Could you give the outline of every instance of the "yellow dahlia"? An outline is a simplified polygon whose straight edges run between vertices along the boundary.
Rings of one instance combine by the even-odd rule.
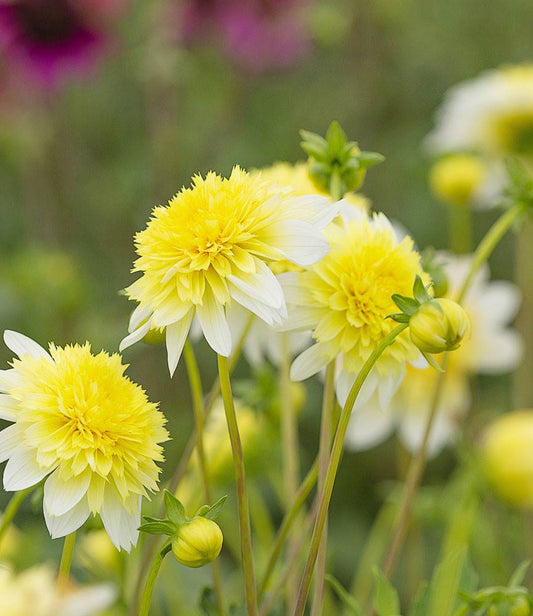
[[[412,241],[408,236],[399,242],[388,219],[382,214],[371,216],[360,214],[358,218],[343,224],[330,225],[326,234],[333,248],[325,258],[302,273],[283,273],[282,279],[288,302],[289,318],[284,328],[312,329],[316,343],[297,357],[292,366],[291,375],[294,380],[302,380],[316,373],[334,359],[339,363],[336,383],[337,397],[342,405],[357,373],[380,340],[395,327],[395,323],[386,317],[397,310],[391,298],[393,294],[411,295],[416,275],[425,276],[422,271],[419,254],[414,250]],[[358,400],[360,406],[377,388],[382,406],[386,407],[404,375],[407,362],[420,360],[420,353],[411,341],[408,333],[404,332],[383,354],[367,379]]]
[[[140,303],[130,319],[129,335],[121,342],[121,350],[141,339],[152,328],[165,327],[169,369],[172,375],[177,366],[192,319],[196,315],[207,342],[219,355],[228,356],[231,351],[232,339],[225,312],[235,301],[270,324],[280,323],[286,315],[285,299],[280,285],[270,268],[270,264],[285,259],[301,265],[311,265],[330,251],[328,243],[320,231],[336,216],[339,207],[328,203],[327,198],[316,195],[296,198],[282,195],[260,177],[252,177],[236,166],[228,179],[211,172],[205,177],[195,176],[191,187],[182,189],[167,205],[155,208],[146,229],[135,236],[137,255],[133,270],[142,276],[126,290],[129,298]]]
[[[19,333],[6,331],[4,335],[5,344],[20,358],[13,360],[11,369],[0,371],[0,417],[14,423],[0,432],[0,461],[7,460],[3,478],[6,491],[19,491],[38,484],[45,478],[43,511],[48,529],[53,538],[64,536],[82,526],[91,513],[100,515],[105,528],[116,547],[128,550],[137,540],[142,496],[157,489],[157,482],[160,471],[156,463],[163,460],[163,451],[159,443],[167,440],[168,434],[164,427],[166,420],[155,404],[149,402],[143,389],[123,375],[126,368],[118,354],[109,355],[103,351],[96,355],[92,354],[89,344],[60,347],[50,344],[49,353],[35,342]]]

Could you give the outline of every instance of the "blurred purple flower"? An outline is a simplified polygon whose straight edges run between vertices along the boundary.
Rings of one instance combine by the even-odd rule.
[[[287,68],[297,63],[309,52],[311,45],[311,35],[304,16],[305,7],[313,0],[188,0],[182,9],[180,29],[182,42],[189,44],[199,38],[210,40],[216,37],[229,57],[244,68],[254,71],[263,71],[271,69]]]
[[[86,73],[91,70],[104,51],[108,40],[103,26],[105,18],[117,10],[121,2],[114,0],[12,0],[7,4],[1,4],[0,9],[0,53],[10,71],[22,70],[27,77],[37,84],[45,88],[52,88],[64,77],[73,73]]]

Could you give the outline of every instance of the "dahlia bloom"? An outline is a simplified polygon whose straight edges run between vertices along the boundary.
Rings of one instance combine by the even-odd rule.
[[[115,546],[129,550],[137,541],[142,497],[156,490],[160,470],[156,463],[164,459],[161,444],[169,436],[164,427],[166,420],[155,404],[149,402],[143,389],[124,376],[125,367],[119,355],[92,354],[89,344],[60,347],[50,344],[49,352],[31,339],[16,332],[6,331],[4,335],[5,344],[19,357],[13,360],[11,369],[0,371],[0,402],[1,418],[14,423],[0,432],[0,461],[7,460],[3,480],[5,491],[16,491],[35,486],[45,479],[43,510],[48,530],[53,538],[68,535],[83,525],[91,513],[100,515],[105,528]]]
[[[72,73],[84,73],[91,70],[105,49],[107,42],[107,37],[104,26],[106,19],[120,8],[123,0],[14,0],[0,5],[0,55],[5,57],[10,68],[20,67],[31,80],[45,87],[53,87],[65,76]]]
[[[518,333],[508,325],[517,313],[520,302],[520,294],[516,286],[508,281],[489,281],[489,269],[486,265],[476,275],[462,305],[471,321],[471,335],[465,339],[460,348],[449,354],[446,374],[434,425],[430,437],[428,450],[430,455],[435,455],[446,445],[454,441],[457,435],[457,426],[470,408],[471,398],[469,379],[474,374],[499,374],[512,371],[520,362],[523,352],[523,343]],[[408,368],[406,376],[392,400],[388,411],[384,413],[379,407],[376,399],[371,399],[358,415],[352,416],[346,438],[346,446],[351,449],[366,449],[383,441],[396,429],[401,440],[410,451],[417,452],[421,444],[434,390],[437,384],[438,374],[432,367],[421,369]],[[471,263],[472,256],[456,256],[444,253],[440,255],[448,279],[449,288],[447,296],[455,298],[468,273]]]
[[[215,352],[227,358],[232,348],[232,337],[225,311],[235,302],[271,325],[280,324],[286,316],[286,306],[282,289],[270,266],[285,259],[299,265],[309,265],[321,259],[331,249],[321,231],[338,213],[338,206],[317,195],[298,198],[290,198],[277,194],[267,182],[251,177],[237,166],[227,179],[210,172],[206,177],[196,176],[191,187],[182,189],[167,205],[155,208],[146,229],[137,234],[135,240],[138,256],[132,271],[141,273],[141,277],[125,290],[129,298],[140,303],[130,318],[129,334],[121,343],[121,350],[142,339],[150,329],[165,328],[169,370],[172,375],[176,369],[192,320],[196,316],[206,339]]]
[[[349,221],[343,220],[328,227],[327,234],[333,249],[323,260],[299,273],[286,273],[281,276],[288,303],[289,318],[283,329],[311,329],[315,343],[295,360],[290,371],[293,380],[302,380],[318,372],[333,360],[337,362],[336,390],[338,402],[343,405],[357,374],[380,340],[395,327],[395,323],[386,317],[397,310],[391,298],[393,294],[410,295],[416,275],[424,277],[421,267],[419,254],[414,250],[412,241],[408,236],[398,242],[392,225],[383,214],[366,215],[358,214]],[[407,362],[419,362],[421,355],[409,338],[408,332],[404,332],[382,355],[366,380],[355,406],[359,409],[376,390],[381,404],[385,409],[405,374]]]

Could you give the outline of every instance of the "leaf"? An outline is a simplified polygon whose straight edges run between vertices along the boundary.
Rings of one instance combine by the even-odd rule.
[[[459,583],[461,578],[461,574],[466,558],[466,548],[463,548],[458,551],[450,555],[443,558],[437,566],[431,582],[430,589],[429,608],[427,616],[451,616],[454,607],[457,599]]]
[[[362,612],[361,608],[355,598],[350,595],[347,590],[343,587],[339,581],[330,574],[326,574],[325,578],[332,588],[338,597],[347,609],[349,613],[355,616],[362,616]]]
[[[400,604],[398,594],[396,590],[392,586],[378,568],[374,568],[374,573],[376,589],[375,590],[374,605],[378,616],[400,616]]]
[[[164,496],[165,510],[168,518],[177,525],[184,524],[188,519],[186,515],[185,510],[183,505],[172,493],[165,489]]]
[[[227,499],[227,495],[224,495],[206,511],[203,515],[203,517],[213,520],[218,516],[225,503]]]
[[[409,297],[397,294],[393,294],[391,297],[394,302],[402,312],[408,315],[414,315],[418,309],[420,304],[417,300]]]
[[[211,587],[204,587],[202,590],[199,603],[200,608],[204,616],[218,616],[219,612],[216,603],[216,599],[214,591]]]
[[[148,522],[141,525],[138,529],[139,531],[154,535],[164,535],[171,536],[175,534],[177,529],[175,524],[169,521],[157,521],[153,522]]]
[[[531,560],[526,560],[519,564],[515,571],[513,573],[509,581],[508,586],[512,588],[520,586],[524,580],[527,572],[531,564]]]
[[[429,598],[430,592],[428,583],[424,583],[417,592],[414,599],[409,612],[409,616],[426,616],[428,611]]]

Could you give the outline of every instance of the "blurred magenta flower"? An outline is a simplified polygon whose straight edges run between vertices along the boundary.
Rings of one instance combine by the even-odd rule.
[[[248,70],[260,72],[273,69],[288,68],[300,61],[311,49],[311,33],[305,15],[305,9],[313,0],[188,0],[182,8],[180,20],[180,37],[182,42],[189,44],[198,39],[209,40],[217,39],[228,56],[236,63]]]
[[[121,9],[124,0],[14,0],[0,6],[0,54],[9,72],[14,72],[45,88],[53,88],[67,75],[90,72],[106,48],[108,38],[105,27],[107,19]]]

